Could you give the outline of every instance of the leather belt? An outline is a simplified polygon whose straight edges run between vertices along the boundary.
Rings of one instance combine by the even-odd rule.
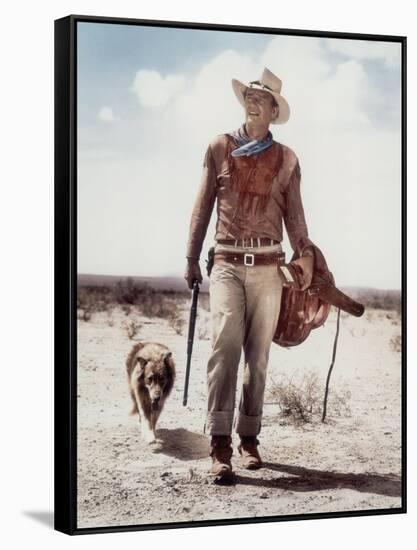
[[[217,244],[229,245],[237,247],[252,247],[271,246],[279,244],[279,242],[273,239],[261,237],[249,237],[251,238],[235,239],[221,239],[217,240]]]
[[[260,254],[244,253],[240,253],[226,252],[220,251],[215,253],[214,258],[214,264],[220,260],[237,265],[242,265],[251,267],[253,266],[268,265],[277,264],[285,259],[285,253]]]

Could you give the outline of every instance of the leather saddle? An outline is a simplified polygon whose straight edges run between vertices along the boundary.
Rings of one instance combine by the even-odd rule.
[[[323,325],[327,319],[332,305],[352,315],[359,317],[363,315],[365,309],[363,305],[357,302],[335,287],[334,276],[328,271],[314,271],[312,282],[309,288],[305,290],[301,290],[303,283],[303,275],[301,267],[293,262],[287,264],[280,264],[278,269],[283,282],[281,305],[278,323],[273,342],[283,347],[290,347],[298,345],[305,341],[312,330]]]

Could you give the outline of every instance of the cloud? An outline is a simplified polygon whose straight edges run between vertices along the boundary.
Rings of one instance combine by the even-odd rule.
[[[328,43],[327,43],[329,50],[343,55],[349,58],[360,60],[382,60],[387,66],[394,67],[399,65],[401,58],[401,44],[397,43],[382,42],[376,41],[351,40],[329,39]]]
[[[177,97],[172,110],[172,118],[175,122],[175,127],[182,129],[181,134],[191,139],[193,143],[197,142],[201,145],[203,139],[206,143],[216,135],[234,128],[241,117],[242,109],[232,90],[231,79],[238,75],[244,77],[254,72],[254,62],[250,57],[231,50],[227,50],[216,56],[203,66],[197,74],[189,82],[189,86]]]
[[[186,83],[186,79],[180,75],[168,75],[164,78],[157,70],[139,70],[135,76],[132,89],[135,93],[140,104],[144,107],[155,109],[163,107],[185,87]]]
[[[283,81],[282,93],[289,102],[291,111],[291,124],[282,129],[293,128],[299,132],[301,127],[308,128],[320,127],[320,131],[334,131],[355,126],[365,126],[368,122],[368,118],[362,108],[361,104],[367,89],[365,72],[361,64],[355,60],[350,60],[341,63],[335,68],[326,60],[323,39],[319,38],[303,38],[277,37],[271,41],[262,57],[262,63],[276,71]]]
[[[107,122],[114,122],[118,119],[114,116],[112,108],[107,106],[103,106],[99,111],[97,116],[100,121]]]

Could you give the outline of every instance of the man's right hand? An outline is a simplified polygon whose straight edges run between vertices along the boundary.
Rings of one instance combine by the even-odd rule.
[[[184,278],[187,282],[189,288],[192,290],[194,281],[197,280],[201,285],[202,281],[202,277],[198,259],[194,258],[187,258],[187,263]]]

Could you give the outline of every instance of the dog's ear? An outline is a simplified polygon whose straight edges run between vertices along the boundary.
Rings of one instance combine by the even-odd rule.
[[[138,378],[142,377],[144,373],[145,367],[148,361],[142,357],[141,356],[137,356],[136,359],[136,364],[139,368],[138,369]]]
[[[169,369],[172,377],[176,376],[175,375],[175,365],[174,361],[172,357],[172,352],[168,351],[164,356],[164,362],[165,366]]]
[[[129,377],[136,365],[136,355],[139,350],[144,347],[144,343],[136,343],[132,348],[126,360],[126,364],[127,372]]]

